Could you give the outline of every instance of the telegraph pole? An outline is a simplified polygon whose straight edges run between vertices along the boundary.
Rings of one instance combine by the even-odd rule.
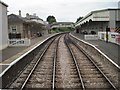
[[[106,27],[106,41],[108,44],[108,32],[110,32],[110,28]]]

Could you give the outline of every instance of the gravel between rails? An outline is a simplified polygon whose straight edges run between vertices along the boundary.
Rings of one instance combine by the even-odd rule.
[[[58,47],[59,47],[58,50],[56,66],[56,88],[80,88],[80,84],[76,69],[75,65],[74,64],[73,60],[69,51],[65,43],[64,42],[64,36],[62,36],[59,42]]]

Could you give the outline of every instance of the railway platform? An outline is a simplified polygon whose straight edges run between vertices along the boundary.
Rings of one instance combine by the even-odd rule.
[[[109,42],[108,43],[104,41],[100,40],[86,40],[84,39],[84,35],[79,33],[72,32],[71,34],[77,37],[78,38],[83,40],[95,46],[100,50],[111,59],[117,64],[120,66],[119,59],[120,61],[120,54],[119,56],[120,50],[120,45],[119,45]]]

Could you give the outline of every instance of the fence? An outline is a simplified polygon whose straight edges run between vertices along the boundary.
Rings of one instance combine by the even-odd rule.
[[[30,39],[24,38],[26,39],[9,39],[9,46],[30,46],[31,43]]]
[[[120,34],[115,32],[108,32],[108,42],[110,42],[115,43],[120,45]],[[98,32],[98,38],[101,40],[105,40],[106,42],[106,32]]]
[[[98,35],[84,35],[85,40],[98,40]]]

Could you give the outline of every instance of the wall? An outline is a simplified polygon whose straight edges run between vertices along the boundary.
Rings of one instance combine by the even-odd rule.
[[[118,22],[116,22],[116,27],[119,28],[120,28],[120,21]]]
[[[10,22],[9,24],[9,28],[8,33],[13,33],[12,30],[11,26],[12,28],[12,26],[16,26],[16,33],[21,33],[21,38],[22,38],[26,37],[24,35],[23,28],[24,30],[23,25],[23,23],[19,22],[18,23]]]
[[[103,11],[101,12],[93,13],[93,21],[109,21],[109,11]]]
[[[2,4],[0,2],[0,13],[1,11],[0,16],[0,51],[2,48],[2,34],[1,36],[2,32]]]
[[[116,13],[116,17],[117,21],[120,21],[120,10],[117,10]]]
[[[120,34],[115,32],[108,32],[108,41],[114,43],[118,44],[119,46],[120,44]],[[102,40],[106,41],[106,32],[98,32],[98,37],[101,41]]]
[[[105,31],[106,30],[106,26],[108,26],[108,22],[103,21],[105,22],[101,21],[97,22],[99,21],[94,21],[90,23],[89,26],[89,31],[97,31],[95,32],[101,31]]]
[[[23,27],[22,23],[18,23],[10,22],[9,25],[9,31],[7,32],[12,33],[13,33],[12,30],[11,26],[12,28],[12,26],[16,26],[16,33],[22,33]]]
[[[115,15],[116,16],[115,10],[112,10],[108,13],[110,14],[109,17],[110,15],[109,27],[114,30],[116,27],[116,21],[115,23],[116,19]]]
[[[0,50],[6,48],[8,45],[8,26],[7,13],[7,7],[1,3],[0,4],[0,13],[1,11],[0,16],[0,39],[1,37],[0,44]]]
[[[109,22],[105,21],[98,21],[100,22],[96,21],[92,21],[88,22],[81,26],[81,30],[86,31],[89,33],[92,31],[95,31],[97,33],[99,31],[106,31],[106,26],[109,26]]]

